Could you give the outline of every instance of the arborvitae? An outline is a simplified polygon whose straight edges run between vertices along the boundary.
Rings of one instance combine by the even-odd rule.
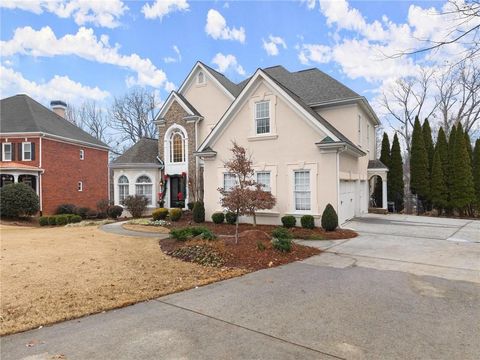
[[[464,136],[465,136],[465,140],[467,151],[469,155],[469,158],[470,162],[472,161],[473,157],[473,151],[471,143],[471,140],[469,135],[467,131],[465,131]]]
[[[480,213],[480,139],[476,139],[475,147],[473,153],[473,171],[472,169],[476,196],[476,202],[477,212]]]
[[[417,116],[412,133],[412,139],[410,163],[410,172],[411,184],[410,184],[412,192],[418,196],[423,205],[425,205],[425,201],[429,198],[429,189],[430,185],[429,182],[428,159],[423,137],[422,128]]]
[[[451,216],[454,206],[452,203],[452,184],[455,177],[455,165],[456,161],[454,151],[456,135],[457,131],[456,130],[456,126],[452,126],[450,130],[449,138],[448,143],[448,158],[446,176],[446,181],[448,196],[449,204],[447,210]]]
[[[400,146],[397,134],[395,133],[390,154],[390,163],[388,175],[388,189],[389,199],[391,195],[391,201],[395,201],[395,208],[397,212],[403,210],[404,204],[404,191],[403,168],[403,163]]]
[[[467,148],[465,141],[465,138],[461,124],[458,124],[456,132],[455,141],[453,148],[454,157],[455,161],[453,167],[455,176],[453,177],[450,190],[451,197],[450,201],[451,205],[459,210],[462,215],[466,207],[474,202],[475,198],[472,170]]]
[[[440,160],[442,164],[442,172],[444,176],[444,181],[446,186],[447,184],[448,166],[448,146],[446,136],[444,131],[442,127],[440,127],[440,128],[437,135],[437,140],[435,148],[436,149],[434,150],[439,152]]]
[[[425,120],[422,127],[422,132],[424,140],[425,147],[427,154],[428,160],[429,174],[429,178],[431,175],[434,152],[434,147],[432,137],[432,133],[430,125],[428,119],[425,119]]]
[[[390,166],[390,144],[389,140],[388,135],[384,132],[382,140],[380,157],[380,161],[389,168]],[[382,179],[379,177],[377,177],[375,188],[375,197],[377,201],[377,205],[382,205],[380,200],[383,196],[382,189]],[[387,187],[387,197],[388,201],[392,201],[391,196]],[[387,185],[389,180],[387,172]]]
[[[437,209],[440,216],[442,211],[448,204],[448,195],[443,172],[443,167],[441,159],[439,146],[439,142],[437,140],[437,145],[435,149],[432,167],[431,188],[431,199],[433,207]]]

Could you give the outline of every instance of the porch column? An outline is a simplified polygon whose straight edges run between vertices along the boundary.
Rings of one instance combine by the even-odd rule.
[[[386,209],[388,208],[387,199],[387,181],[386,179],[382,179],[382,199],[383,201],[382,208]]]
[[[18,176],[20,175],[16,174],[13,174],[14,179],[14,183],[18,183]]]

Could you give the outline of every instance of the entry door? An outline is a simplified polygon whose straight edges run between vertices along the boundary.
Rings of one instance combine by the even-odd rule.
[[[170,205],[171,207],[175,207],[184,208],[185,206],[185,198],[186,192],[185,181],[183,177],[179,176],[171,176],[170,179]],[[182,193],[181,198],[179,198],[179,193]]]

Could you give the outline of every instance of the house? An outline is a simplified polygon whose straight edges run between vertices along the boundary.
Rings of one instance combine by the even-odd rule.
[[[152,182],[152,195],[157,192],[157,201],[162,201],[166,207],[178,206],[185,207],[188,202],[203,198],[207,219],[216,211],[221,211],[219,188],[229,188],[235,184],[235,177],[224,170],[223,162],[231,156],[230,150],[233,140],[250,151],[253,159],[256,179],[277,198],[275,209],[258,212],[257,222],[268,224],[279,224],[281,217],[287,214],[299,217],[305,214],[313,214],[318,224],[324,208],[329,202],[338,211],[340,223],[368,211],[371,196],[377,176],[382,180],[383,200],[379,207],[386,208],[386,174],[388,170],[376,157],[376,127],[381,123],[365,98],[316,68],[292,72],[280,66],[259,69],[249,78],[237,84],[201,62],[197,62],[178,90],[170,93],[154,122],[158,127],[158,163],[161,174],[157,183]],[[139,164],[135,177],[143,172]],[[116,178],[115,188],[123,186]]]
[[[12,182],[24,182],[33,188],[40,197],[40,210],[42,214],[53,214],[59,204],[70,203],[80,206],[95,209],[98,200],[108,198],[108,146],[65,119],[66,104],[62,101],[52,101],[50,110],[26,95],[15,95],[1,100],[0,117],[0,160],[0,188]]]

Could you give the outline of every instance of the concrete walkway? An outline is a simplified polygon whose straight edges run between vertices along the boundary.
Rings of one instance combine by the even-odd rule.
[[[139,231],[135,231],[124,229],[122,225],[128,222],[126,221],[121,222],[117,222],[109,224],[101,225],[100,229],[106,232],[115,234],[119,235],[137,237],[151,237],[160,239],[169,238],[169,234],[153,233]]]
[[[480,246],[475,229],[478,223],[416,217],[369,216],[352,221],[348,226],[358,229],[360,237],[348,241],[308,243],[327,248],[325,253],[306,260],[224,281],[120,309],[2,338],[1,343],[1,360],[17,359],[269,359],[477,359],[480,352],[480,287],[479,282]],[[435,275],[421,274],[422,265]],[[460,234],[462,241],[451,241]],[[452,270],[460,272],[454,277]]]

